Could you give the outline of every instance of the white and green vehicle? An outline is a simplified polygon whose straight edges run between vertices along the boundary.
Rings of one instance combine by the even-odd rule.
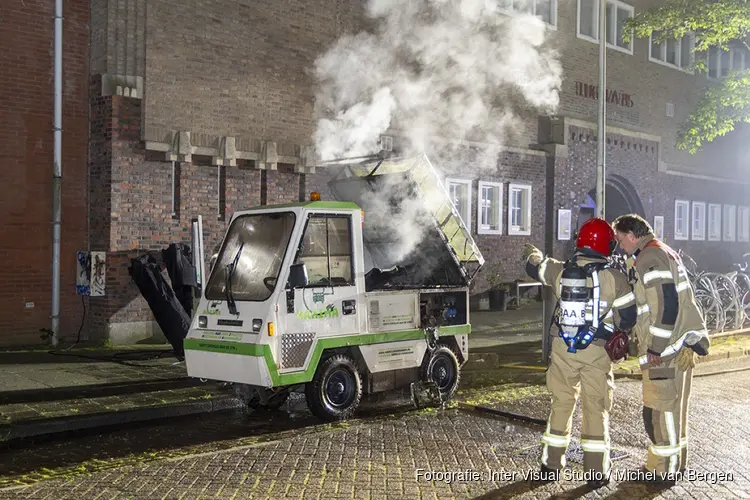
[[[335,200],[321,200],[319,193],[312,193],[310,202],[258,207],[235,213],[201,292],[199,304],[184,344],[188,376],[233,383],[249,390],[251,404],[256,407],[279,407],[291,392],[304,390],[309,408],[315,415],[328,421],[352,416],[364,394],[412,386],[416,382],[429,383],[444,402],[453,395],[459,383],[460,371],[468,356],[469,312],[469,284],[485,261],[426,156],[402,159],[377,158],[339,165],[342,174],[328,184]]]

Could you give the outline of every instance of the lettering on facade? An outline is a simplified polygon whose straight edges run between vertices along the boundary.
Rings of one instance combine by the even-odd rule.
[[[634,103],[631,95],[620,91],[607,89],[606,94],[606,101],[608,104],[612,104],[628,108],[633,107]],[[599,86],[576,81],[576,96],[598,100],[599,96]]]

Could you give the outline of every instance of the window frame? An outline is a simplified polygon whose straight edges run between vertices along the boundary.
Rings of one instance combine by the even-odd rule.
[[[722,209],[721,204],[709,203],[707,207],[707,214],[706,218],[707,222],[707,241],[721,241],[722,231]],[[718,227],[718,235],[712,234],[711,219],[711,210],[716,209],[718,213],[717,221]]]
[[[729,53],[729,72],[737,70],[742,71],[740,70],[750,69],[750,51],[743,47],[729,47],[728,52],[718,47],[712,47],[705,53],[706,61],[706,77],[711,80],[717,81],[727,77],[721,75],[722,66],[721,65],[721,55],[724,51]],[[717,71],[716,76],[710,76],[711,66],[711,50],[716,49],[718,60]],[[742,66],[736,69],[734,62],[735,54],[739,54],[738,53],[742,55]]]
[[[676,199],[674,206],[674,214],[673,218],[674,224],[674,239],[679,241],[688,240],[690,235],[690,211],[691,209],[689,200]],[[678,206],[682,206],[684,209],[684,230],[679,232],[678,231],[678,225],[677,210]]]
[[[735,242],[737,235],[737,207],[733,204],[724,204],[722,207],[722,241]],[[731,221],[730,219],[727,215],[731,215]],[[730,230],[729,234],[726,230]]]
[[[470,233],[472,232],[472,200],[473,180],[471,179],[451,177],[445,177],[445,186],[454,208]],[[461,210],[453,205],[453,200],[450,196],[450,183],[460,184],[468,187],[467,188],[466,212],[467,219],[464,219],[461,214]]]
[[[510,182],[508,188],[507,219],[508,235],[525,235],[527,236],[531,234],[531,227],[532,221],[531,217],[532,197],[532,186],[529,184],[517,182]],[[525,208],[525,215],[527,220],[528,228],[524,229],[515,229],[512,223],[513,197],[512,194],[514,189],[525,191],[528,193],[527,198],[527,205]],[[519,207],[523,210],[524,210],[524,207]]]
[[[540,18],[536,12],[538,0],[530,0],[532,3],[532,15],[540,19],[549,29],[558,30],[558,24],[559,15],[558,8],[558,0],[550,0],[552,12],[551,15],[551,22],[549,23]],[[507,9],[501,6],[502,7],[498,7],[498,11],[508,16],[512,16],[526,12],[514,10],[512,6],[511,9]],[[519,0],[506,0],[512,3]]]
[[[478,182],[477,201],[477,234],[492,235],[499,235],[503,234],[503,221],[504,183],[493,181],[485,181],[481,180]],[[497,229],[482,225],[483,203],[483,188],[488,187],[497,189],[498,195],[496,206],[492,208],[497,222]]]
[[[330,273],[330,242],[326,246],[326,253],[325,255],[329,262],[329,269],[328,284],[312,283],[300,288],[317,288],[340,287],[347,287],[356,286],[356,282],[357,278],[355,268],[355,251],[353,230],[353,218],[351,214],[333,213],[322,213],[312,212],[307,215],[303,229],[299,241],[299,245],[292,261],[296,262],[305,256],[300,255],[311,219],[318,218],[326,220],[326,231],[328,231],[329,219],[346,219],[348,224],[350,255],[350,272],[351,280],[347,283],[332,283]],[[312,256],[320,257],[317,254]]]
[[[737,242],[750,242],[750,206],[742,205],[737,205]],[[741,224],[742,219],[739,215],[744,212],[745,214],[744,219],[745,225]]]
[[[706,235],[706,216],[707,212],[706,203],[693,201],[691,209],[691,222],[690,226],[691,230],[691,239],[694,241],[705,241]],[[698,220],[700,226],[698,231],[696,231],[696,220]],[[696,217],[696,209],[700,209],[700,217]]]
[[[593,0],[594,4],[594,10],[592,18],[594,24],[593,29],[595,36],[586,35],[581,32],[581,0],[577,0],[576,19],[576,34],[577,38],[598,44],[599,42],[599,16],[600,0]],[[620,47],[616,42],[616,36],[617,18],[611,25],[615,30],[613,37],[614,43],[606,42],[606,47],[630,55],[634,54],[634,43],[635,37],[633,32],[631,32],[631,39],[629,43],[629,48]],[[615,6],[615,13],[619,7],[630,12],[630,17],[635,17],[635,7],[620,0],[606,0],[607,5],[611,4]]]
[[[653,32],[649,37],[649,44],[648,57],[649,61],[658,64],[690,74],[695,74],[694,64],[695,62],[695,55],[693,51],[695,44],[695,36],[692,32],[685,35],[680,39],[676,39],[676,43],[678,44],[677,53],[681,59],[681,52],[683,39],[687,37],[689,38],[690,46],[690,59],[688,67],[667,62],[667,40],[660,43],[660,52],[664,55],[664,60],[653,57],[652,51],[654,43],[653,42]]]

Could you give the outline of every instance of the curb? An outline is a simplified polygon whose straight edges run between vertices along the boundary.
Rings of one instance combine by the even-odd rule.
[[[0,444],[6,445],[10,442],[26,438],[52,435],[95,428],[100,428],[204,413],[215,412],[244,407],[244,403],[233,395],[193,401],[180,404],[166,405],[110,412],[103,412],[85,415],[50,418],[0,425]]]
[[[5,391],[0,392],[0,405],[39,402],[45,402],[74,399],[92,398],[151,392],[195,387],[205,384],[199,379],[188,377],[176,377],[153,380],[142,380],[122,382],[38,389]]]
[[[478,353],[481,354],[489,354],[495,358],[496,362],[492,363],[485,359],[481,362],[484,366],[471,365],[469,369],[462,367],[462,378],[465,374],[469,379],[470,375],[484,375],[500,373],[517,373],[521,375],[541,375],[546,371],[547,367],[524,364],[499,364],[499,354],[493,353]],[[740,347],[698,358],[697,364],[734,358],[746,357],[750,356],[750,348],[745,348]],[[641,374],[640,368],[636,367],[632,369],[613,367],[615,379],[641,379]],[[469,359],[471,361],[471,353]]]

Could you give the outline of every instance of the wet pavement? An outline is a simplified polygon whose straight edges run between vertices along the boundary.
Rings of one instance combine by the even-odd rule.
[[[0,498],[355,498],[705,498],[750,498],[750,433],[745,424],[750,408],[750,370],[694,378],[690,423],[691,467],[697,477],[669,488],[617,480],[624,471],[637,469],[644,462],[648,443],[641,419],[640,384],[637,380],[617,380],[611,429],[615,473],[609,486],[591,493],[581,481],[565,479],[557,483],[539,486],[524,480],[524,474],[538,470],[539,438],[543,427],[458,408],[414,410],[399,406],[407,401],[397,395],[370,405],[360,418],[338,424],[321,424],[307,413],[302,396],[293,398],[288,407],[277,413],[226,412],[132,426],[95,434],[79,434],[62,439],[30,442],[0,453]],[[543,419],[548,415],[549,399],[544,386],[520,383],[462,391],[461,398],[469,402],[482,398],[482,404]],[[697,373],[750,368],[749,358],[700,364]],[[577,438],[580,426],[577,412],[569,456],[571,473],[582,470]]]

